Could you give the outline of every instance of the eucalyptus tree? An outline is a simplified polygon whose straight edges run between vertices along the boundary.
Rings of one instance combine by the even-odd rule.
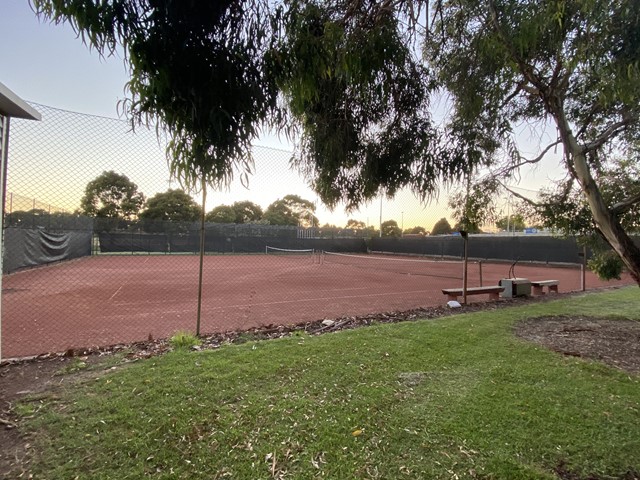
[[[463,0],[457,2],[435,2],[431,11],[429,31],[425,46],[426,61],[431,66],[436,81],[450,96],[453,107],[446,129],[456,143],[463,146],[470,156],[477,155],[486,159],[493,175],[505,177],[515,174],[523,167],[537,164],[556,148],[560,149],[567,180],[561,193],[553,202],[561,206],[577,188],[590,215],[590,225],[618,254],[636,281],[640,283],[640,251],[629,236],[621,218],[640,203],[640,189],[637,185],[621,197],[603,195],[604,180],[612,168],[611,157],[627,154],[636,165],[639,157],[632,152],[639,139],[640,111],[640,13],[634,0],[541,1],[535,0]],[[513,132],[524,122],[541,131],[547,126],[555,130],[555,138],[540,148],[540,154],[533,158],[525,158]]]
[[[235,223],[236,217],[236,212],[232,206],[226,205],[219,205],[214,208],[206,214],[205,219],[207,222],[218,223]]]
[[[125,175],[112,171],[105,171],[87,184],[81,202],[81,212],[86,215],[92,217],[127,220],[137,217],[145,202],[144,194],[139,191],[138,186]]]
[[[436,222],[432,228],[431,235],[435,235],[452,234],[453,230],[449,222],[446,218],[442,218]]]
[[[319,225],[318,220],[314,214],[316,208],[314,203],[297,195],[289,194],[269,205],[265,211],[262,219],[273,225],[299,225],[307,227]]]
[[[192,223],[197,221],[201,218],[202,212],[202,207],[188,194],[180,189],[170,189],[165,192],[160,192],[149,198],[147,200],[144,210],[140,213],[139,218],[141,219],[144,230],[148,232],[183,232],[188,231]]]
[[[402,235],[402,231],[395,220],[389,220],[382,222],[381,226],[382,236],[400,237]]]
[[[128,99],[120,105],[134,126],[151,122],[169,133],[168,159],[172,172],[185,188],[200,188],[203,182],[216,186],[227,183],[237,171],[245,174],[252,169],[251,142],[257,135],[261,124],[271,115],[277,115],[277,91],[272,59],[268,53],[278,35],[272,30],[274,11],[267,12],[269,0],[176,1],[169,0],[30,0],[39,16],[57,22],[69,22],[85,43],[103,55],[110,55],[120,51],[124,53],[130,76],[127,86]]]
[[[234,223],[249,223],[259,221],[262,217],[263,213],[262,208],[258,205],[250,201],[247,200],[243,201],[237,201],[231,206],[235,213]]]
[[[432,154],[438,146],[429,111],[429,87],[427,71],[412,47],[408,31],[392,6],[399,2],[353,1],[320,1],[290,0],[284,18],[284,37],[278,47],[283,60],[279,85],[292,122],[300,136],[293,162],[307,177],[324,203],[332,207],[342,202],[350,210],[381,194],[393,195],[399,188],[410,185],[423,197],[436,192],[439,180],[462,175],[467,165],[463,162],[452,164],[447,157]]]

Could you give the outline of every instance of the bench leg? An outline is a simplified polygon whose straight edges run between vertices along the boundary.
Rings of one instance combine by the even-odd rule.
[[[452,301],[457,301],[457,295],[453,294],[447,294],[447,300]]]
[[[542,295],[544,294],[542,286],[533,285],[532,288],[532,292],[534,296]]]
[[[489,293],[489,299],[492,300],[499,300],[499,293],[491,292],[493,293]]]
[[[552,293],[558,293],[558,285],[553,285],[549,286],[549,292]]]

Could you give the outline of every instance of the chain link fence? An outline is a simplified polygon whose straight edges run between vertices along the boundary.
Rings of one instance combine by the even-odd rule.
[[[196,323],[201,232],[199,198],[184,193],[170,177],[165,156],[165,140],[152,128],[131,128],[127,121],[86,115],[33,104],[42,115],[42,122],[13,120],[4,206],[4,271],[2,299],[2,357],[19,357],[169,337],[179,331],[195,331]],[[309,191],[304,180],[289,168],[290,151],[255,146],[255,174],[248,189],[235,181],[227,192],[214,192],[212,204],[205,204],[204,249],[201,334],[318,321],[325,319],[413,309],[445,303],[441,288],[461,286],[460,239],[448,239],[452,254],[445,259],[443,243],[422,238],[385,239],[365,224],[342,226],[320,225],[310,202],[298,202]],[[580,275],[576,268],[548,272],[529,266],[519,274],[561,279],[561,290],[579,289]],[[509,273],[503,264],[485,265],[483,271],[471,269],[470,285],[497,281]],[[489,239],[482,251],[490,252],[492,243]],[[503,252],[508,248],[501,243],[496,249]],[[371,250],[393,252],[372,254]],[[278,202],[289,195],[289,202]]]

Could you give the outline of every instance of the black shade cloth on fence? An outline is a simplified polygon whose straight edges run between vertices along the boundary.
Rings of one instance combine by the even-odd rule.
[[[92,231],[86,231],[78,230],[54,233],[39,229],[15,228],[11,227],[4,230],[4,246],[3,273],[10,273],[25,267],[33,267],[45,264],[78,258],[91,255]]]
[[[134,232],[101,232],[98,234],[100,249],[101,252],[114,253],[120,252],[124,253],[128,252],[132,253],[137,252],[147,252],[168,253],[168,239],[167,234],[149,234]]]
[[[209,253],[264,253],[267,246],[285,249],[304,249],[327,250],[339,252],[367,252],[366,241],[362,238],[298,238],[289,236],[273,237],[249,236],[226,236],[216,235],[207,229],[205,237],[205,251]],[[137,253],[143,252],[152,253],[199,253],[200,240],[199,233],[194,231],[187,234],[153,234],[122,232],[103,232],[99,233],[100,253],[122,253],[126,252]]]
[[[526,261],[550,263],[580,263],[582,258],[578,255],[582,250],[574,238],[558,238],[550,236],[474,236],[469,236],[469,257],[479,259],[490,259],[510,261]],[[390,237],[372,238],[370,242],[370,250],[375,251],[397,253],[404,253],[428,256],[462,258],[463,254],[463,241],[461,236],[430,236],[419,238],[396,238]]]

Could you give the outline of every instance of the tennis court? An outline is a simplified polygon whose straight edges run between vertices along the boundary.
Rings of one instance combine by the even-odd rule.
[[[4,358],[18,357],[77,348],[108,345],[167,337],[179,330],[195,330],[198,287],[198,257],[180,255],[116,256],[101,255],[24,271],[5,276],[3,280],[2,333],[2,354]],[[462,263],[380,255],[321,255],[302,251],[298,254],[213,255],[205,257],[201,332],[206,333],[246,329],[267,325],[284,325],[345,316],[404,310],[445,304],[446,298],[441,292],[442,288],[462,286]],[[526,265],[517,265],[516,276],[534,279],[558,279],[562,292],[581,289],[579,269]],[[483,285],[491,285],[508,276],[510,264],[482,264]],[[601,282],[588,271],[587,288],[632,283],[628,277],[616,282]],[[469,265],[469,286],[480,285],[480,269],[476,262]],[[484,301],[486,296],[470,297],[471,302]]]

